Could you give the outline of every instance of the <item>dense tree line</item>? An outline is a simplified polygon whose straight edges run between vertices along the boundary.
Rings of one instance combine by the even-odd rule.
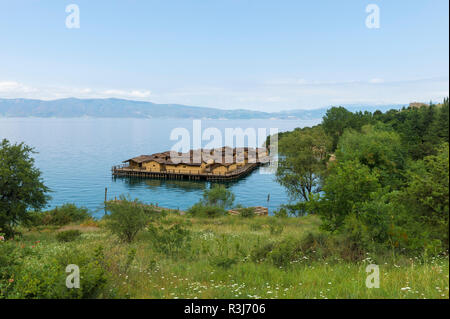
[[[328,110],[321,124],[311,128],[298,129],[279,135],[279,167],[277,173],[277,180],[285,186],[296,204],[287,205],[292,214],[300,215],[308,213],[319,214],[323,220],[322,228],[331,233],[347,237],[365,249],[378,249],[389,248],[405,252],[424,251],[428,254],[448,250],[449,190],[449,102],[447,97],[442,104],[406,108],[384,112],[350,112],[342,107],[334,107]]]

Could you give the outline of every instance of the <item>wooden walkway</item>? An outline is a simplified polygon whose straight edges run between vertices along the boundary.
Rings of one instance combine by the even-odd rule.
[[[251,173],[256,168],[262,164],[258,163],[251,163],[244,166],[233,171],[232,172],[220,175],[211,173],[203,173],[197,174],[193,173],[169,172],[165,171],[159,172],[152,172],[141,169],[133,169],[126,166],[116,166],[112,167],[112,173],[114,176],[137,177],[143,178],[162,179],[192,180],[221,181],[230,181],[238,179],[243,177]]]

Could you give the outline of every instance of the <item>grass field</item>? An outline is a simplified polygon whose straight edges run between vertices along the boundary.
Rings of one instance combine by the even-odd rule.
[[[236,216],[229,216],[211,219],[189,217],[170,214],[157,222],[158,226],[167,229],[176,224],[181,225],[182,232],[168,233],[165,237],[160,233],[158,239],[148,230],[140,232],[131,244],[122,243],[102,226],[102,221],[61,227],[41,227],[22,231],[23,235],[14,242],[17,247],[31,251],[25,256],[19,273],[14,274],[14,283],[25,280],[31,283],[21,290],[30,292],[26,297],[42,297],[32,289],[51,289],[39,281],[45,271],[62,271],[60,278],[65,278],[64,269],[45,266],[66,251],[102,254],[101,262],[106,271],[106,284],[95,297],[104,298],[302,298],[449,298],[449,269],[448,256],[427,259],[396,256],[377,257],[368,255],[357,261],[346,260],[337,255],[323,257],[319,247],[316,252],[313,247],[307,255],[297,254],[295,259],[284,260],[283,249],[260,258],[273,243],[283,242],[288,244],[318,231],[319,219],[314,216],[278,219],[271,217],[244,218]],[[372,263],[379,265],[380,279],[379,288],[366,288],[366,266]],[[57,240],[56,233],[68,229],[79,229],[82,233],[79,238],[71,242],[63,243]],[[90,278],[81,266],[81,285]],[[11,295],[8,297],[25,297],[22,295]]]

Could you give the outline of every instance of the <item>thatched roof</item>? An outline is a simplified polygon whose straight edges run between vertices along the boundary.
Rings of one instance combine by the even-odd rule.
[[[205,149],[191,150],[186,153],[177,153],[180,160],[180,163],[173,163],[171,155],[171,151],[167,151],[150,155],[141,155],[124,161],[124,163],[129,162],[133,162],[139,164],[154,161],[161,164],[176,165],[201,166],[203,162],[207,165],[218,164],[229,166],[236,163],[239,159],[239,155],[243,154],[245,159],[248,159],[249,154],[258,154],[259,151],[260,159],[265,158],[266,154],[265,149],[260,148],[256,149],[247,147],[237,148],[232,149],[232,148],[226,146],[218,149]],[[232,163],[228,163],[227,159],[227,155],[232,155],[233,157]]]

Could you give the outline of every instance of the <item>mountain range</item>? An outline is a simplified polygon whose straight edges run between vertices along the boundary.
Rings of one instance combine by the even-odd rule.
[[[178,104],[158,104],[150,102],[129,100],[112,98],[102,99],[88,99],[68,98],[55,100],[17,99],[0,99],[0,117],[41,117],[45,118],[52,117],[63,118],[84,117],[107,118],[187,118],[232,119],[269,119],[273,118],[282,119],[318,119],[322,117],[328,108],[324,108],[307,110],[295,110],[275,112],[265,112],[241,109],[229,110],[208,107],[190,106]],[[391,109],[399,109],[403,105],[390,105],[365,106],[357,105],[341,105],[352,111],[373,111],[377,110],[384,111]]]

